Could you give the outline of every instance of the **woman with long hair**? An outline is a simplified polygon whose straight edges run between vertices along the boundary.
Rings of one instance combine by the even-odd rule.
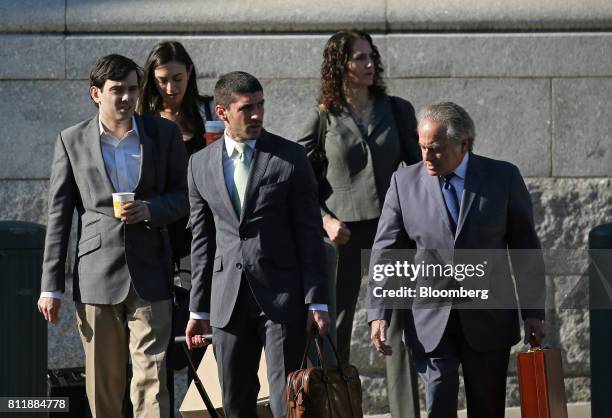
[[[147,59],[144,70],[142,93],[139,102],[139,112],[151,114],[173,121],[180,128],[188,155],[192,154],[205,147],[205,123],[215,119],[214,104],[213,98],[209,96],[201,96],[198,91],[195,66],[191,58],[181,43],[174,41],[160,43],[154,46]],[[188,218],[186,217],[174,223],[168,227],[173,252],[175,265],[179,264],[181,259],[190,253],[191,235],[186,227]]]
[[[325,44],[321,69],[321,84],[316,111],[307,122],[305,131],[298,141],[305,146],[319,183],[319,195],[323,225],[327,238],[338,250],[337,276],[330,278],[330,286],[335,286],[336,329],[340,361],[345,364],[349,363],[351,337],[355,310],[362,278],[361,263],[361,249],[371,249],[384,200],[393,173],[401,163],[412,164],[420,161],[414,107],[405,100],[387,95],[387,89],[382,77],[383,69],[380,54],[368,33],[352,30],[335,33]],[[407,409],[418,410],[418,399],[412,399],[417,406],[406,404],[415,392],[411,386],[417,384],[413,373],[409,373],[410,362],[406,351],[400,344],[387,364],[391,412],[394,417],[411,416]],[[401,328],[395,331],[401,345]],[[402,367],[397,361],[406,363]]]
[[[161,117],[176,123],[180,129],[188,156],[206,147],[205,132],[206,121],[216,120],[214,109],[215,105],[212,97],[200,95],[198,91],[195,66],[191,58],[181,43],[173,41],[159,43],[153,47],[144,66],[143,85],[139,102],[139,112]],[[187,226],[189,217],[187,216],[167,226],[173,254],[173,262],[176,272],[181,272],[181,259],[190,254],[191,242],[191,233]],[[185,366],[183,354],[171,341],[167,354],[168,368],[167,382],[172,404],[174,404],[174,389],[173,368],[179,369]],[[197,368],[204,354],[203,348],[192,351],[192,360]],[[180,297],[179,290],[175,288],[175,299]],[[189,382],[194,377],[188,372]],[[181,324],[181,331],[185,328],[185,324]]]

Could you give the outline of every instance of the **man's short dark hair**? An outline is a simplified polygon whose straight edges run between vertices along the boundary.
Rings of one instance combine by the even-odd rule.
[[[251,94],[262,91],[264,91],[259,81],[251,74],[241,71],[236,71],[222,75],[215,84],[214,93],[214,97],[217,104],[226,109],[236,100],[235,95]]]
[[[132,71],[136,71],[139,86],[140,85],[141,79],[141,69],[134,61],[124,56],[117,54],[112,54],[99,58],[94,65],[90,74],[90,86],[94,86],[102,89],[107,80],[112,80],[117,81],[125,79]]]

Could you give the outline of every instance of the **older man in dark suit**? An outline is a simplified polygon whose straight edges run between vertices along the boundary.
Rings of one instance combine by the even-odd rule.
[[[121,418],[128,356],[132,359],[131,397],[135,417],[168,417],[169,399],[165,381],[165,354],[171,331],[171,251],[165,226],[185,215],[188,210],[186,175],[187,158],[177,126],[160,118],[138,116],[134,111],[139,92],[139,68],[131,59],[115,54],[98,59],[91,73],[90,94],[99,111],[96,116],[61,132],[56,143],[49,190],[49,211],[42,277],[42,293],[37,306],[45,318],[53,323],[58,320],[61,302],[59,298],[65,287],[65,265],[73,213],[76,208],[78,219],[78,245],[73,276],[73,287],[79,329],[86,356],[86,384],[89,403],[93,417]],[[113,192],[134,192],[136,200],[124,206],[119,219],[114,216]]]
[[[215,87],[216,112],[226,126],[224,137],[190,158],[188,178],[193,236],[192,247],[192,284],[190,309],[193,315],[185,331],[191,346],[204,344],[201,335],[212,327],[215,354],[222,388],[223,406],[226,417],[254,417],[258,388],[257,372],[261,350],[265,347],[272,411],[275,417],[283,417],[285,413],[283,392],[287,373],[298,369],[304,348],[306,331],[313,322],[317,323],[320,333],[325,334],[329,326],[321,218],[318,206],[316,183],[304,150],[301,146],[263,130],[264,99],[262,87],[256,78],[244,72],[232,72],[221,77]]]
[[[419,257],[437,250],[453,250],[456,255],[463,250],[487,249],[503,253],[489,266],[492,272],[492,297],[512,299],[506,305],[502,304],[496,309],[452,309],[458,302],[414,307],[405,310],[405,340],[412,347],[418,372],[425,385],[429,418],[457,417],[458,369],[462,364],[469,417],[493,418],[504,417],[507,368],[511,346],[519,341],[518,311],[515,307],[514,292],[507,255],[509,250],[524,322],[526,339],[538,343],[543,337],[543,311],[544,271],[539,241],[534,229],[531,199],[518,169],[512,164],[483,157],[471,152],[475,134],[473,121],[464,109],[454,103],[444,102],[429,106],[423,111],[418,128],[423,163],[400,169],[394,174],[384,205],[373,247],[374,251],[395,248],[416,248]],[[386,342],[387,312],[383,309],[371,309],[369,315],[373,345],[382,354],[391,354]],[[517,249],[530,250],[519,255]]]

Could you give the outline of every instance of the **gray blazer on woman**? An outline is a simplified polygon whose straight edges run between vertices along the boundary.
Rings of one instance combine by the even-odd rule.
[[[408,151],[404,157],[406,163],[411,164],[418,161],[415,151],[417,143],[416,123],[413,106],[407,101],[396,97],[402,120],[395,120],[392,109],[391,97],[385,96],[375,102],[372,118],[367,130],[367,137],[362,134],[348,109],[344,108],[338,116],[327,112],[327,126],[325,142],[325,150],[328,161],[328,167],[324,184],[319,184],[319,196],[322,213],[329,213],[336,218],[345,222],[360,221],[378,218],[381,212],[381,207],[393,173],[401,161],[401,151],[400,140],[405,141],[403,149]],[[297,141],[304,146],[310,159],[317,144],[319,112],[315,109],[309,117],[306,128]],[[399,135],[399,127],[407,131],[404,135]]]

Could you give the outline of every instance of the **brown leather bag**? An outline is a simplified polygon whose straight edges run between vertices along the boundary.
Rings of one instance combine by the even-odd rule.
[[[313,330],[314,335],[309,338],[302,361],[301,369],[289,374],[287,381],[285,394],[286,402],[287,418],[363,418],[361,384],[357,368],[351,365],[344,367],[325,367],[318,334]],[[321,367],[306,368],[306,358],[313,339],[315,340],[316,350]],[[337,351],[328,335],[327,340],[331,345],[338,364],[340,364]]]

